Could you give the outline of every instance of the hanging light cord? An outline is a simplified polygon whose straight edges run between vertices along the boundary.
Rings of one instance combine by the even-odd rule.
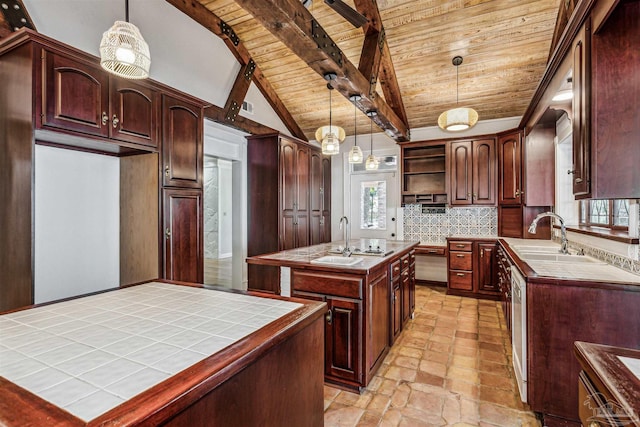
[[[327,86],[329,90],[330,98],[330,113],[329,132],[330,134],[333,133],[332,124],[332,89],[333,89],[329,83],[328,82]]]
[[[371,115],[370,117],[370,147],[371,155],[373,155],[372,148],[372,126],[373,120]]]
[[[357,146],[357,113],[355,100],[354,102],[354,146]]]
[[[459,67],[460,66],[456,65],[456,106],[460,105],[459,104]]]
[[[125,0],[125,16],[126,22],[129,22],[129,1],[127,0]]]

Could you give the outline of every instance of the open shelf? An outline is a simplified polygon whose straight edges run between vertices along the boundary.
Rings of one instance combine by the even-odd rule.
[[[432,206],[445,206],[448,200],[446,189],[446,146],[444,142],[426,142],[402,147],[402,204],[418,204]]]

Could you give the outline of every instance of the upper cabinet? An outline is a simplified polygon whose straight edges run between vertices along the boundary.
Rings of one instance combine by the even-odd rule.
[[[496,165],[495,138],[470,141],[451,141],[449,158],[450,170],[450,202],[451,206],[470,205],[496,205]]]
[[[515,132],[499,137],[498,142],[499,175],[498,182],[498,201],[499,205],[520,205],[522,198],[521,136],[521,132],[515,131]]]
[[[317,151],[313,150],[310,155],[310,192],[309,196],[310,212],[310,243],[312,245],[331,241],[330,220],[331,174],[330,165],[330,159]]]
[[[423,142],[403,143],[401,151],[402,177],[402,204],[442,205],[447,203],[446,168],[446,143],[441,141]]]
[[[203,129],[202,106],[168,95],[163,95],[163,133],[162,150],[163,186],[190,188],[202,188],[203,162]]]
[[[573,168],[569,173],[573,175],[573,192],[576,197],[584,198],[590,196],[590,162],[591,140],[590,129],[591,125],[590,114],[591,108],[590,83],[591,69],[590,65],[591,47],[591,20],[588,16],[586,21],[580,30],[572,45],[572,52],[573,75],[572,82],[573,86],[572,125],[573,153]]]
[[[121,142],[144,145],[153,150],[158,148],[159,136],[159,92],[145,82],[136,82],[111,76],[98,65],[75,57],[44,49],[42,49],[42,100],[38,107],[42,110],[36,125],[41,129],[48,129],[117,140]]]

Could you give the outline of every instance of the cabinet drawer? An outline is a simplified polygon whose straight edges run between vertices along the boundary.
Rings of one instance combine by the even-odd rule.
[[[445,256],[445,249],[447,249],[443,246],[441,247],[427,246],[418,246],[416,249],[415,253],[418,255],[439,256]]]
[[[391,267],[390,273],[392,281],[393,280],[395,280],[400,277],[401,267],[401,260],[399,259],[391,263]]]
[[[450,241],[449,244],[449,251],[466,251],[471,252],[472,250],[472,242],[466,241]]]
[[[451,251],[449,254],[449,268],[453,270],[472,270],[472,252],[465,252]]]
[[[401,269],[404,270],[408,268],[410,263],[410,255],[408,254],[401,258]]]
[[[456,289],[472,291],[473,289],[472,276],[472,272],[462,271],[449,271],[449,280],[448,287],[452,289]]]
[[[348,275],[342,275],[329,273],[309,272],[296,270],[292,270],[291,277],[292,287],[293,291],[298,291],[337,296],[358,299],[362,299],[361,289],[363,281],[361,277]]]

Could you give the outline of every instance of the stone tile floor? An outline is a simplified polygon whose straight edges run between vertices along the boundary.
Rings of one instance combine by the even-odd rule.
[[[417,286],[415,317],[409,322],[366,389],[360,395],[325,385],[325,427],[340,426],[450,426],[463,427],[472,426],[539,427],[540,423],[520,400],[511,363],[511,344],[500,304],[496,302],[455,296],[446,296],[446,288]]]

